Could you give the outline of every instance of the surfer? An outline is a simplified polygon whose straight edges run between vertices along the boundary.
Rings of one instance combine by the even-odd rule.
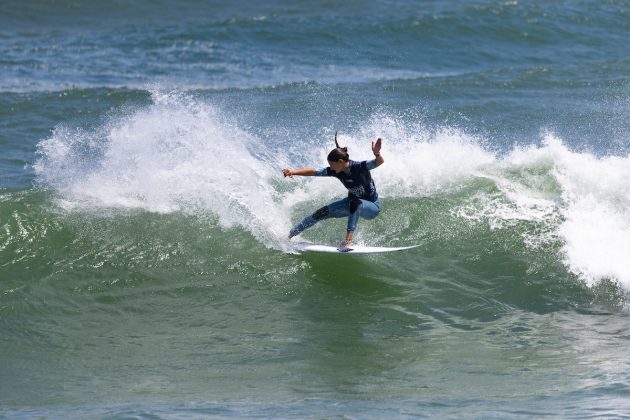
[[[293,170],[287,169],[282,170],[284,176],[291,178],[295,175],[302,176],[333,176],[340,180],[349,192],[346,198],[334,202],[317,210],[291,229],[288,238],[290,239],[323,219],[332,218],[348,217],[347,229],[345,238],[341,245],[342,248],[350,248],[354,231],[358,222],[359,217],[369,220],[373,219],[380,213],[381,205],[370,171],[382,164],[384,160],[380,153],[382,141],[379,137],[376,142],[372,142],[372,149],[375,159],[368,161],[359,162],[350,160],[347,147],[340,147],[337,141],[337,134],[335,134],[335,142],[336,148],[329,153],[327,159],[329,166],[321,169],[307,168]]]

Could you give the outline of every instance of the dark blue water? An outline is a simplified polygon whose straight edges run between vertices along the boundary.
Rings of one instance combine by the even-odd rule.
[[[6,1],[0,4],[0,414],[9,417],[360,417],[364,418],[451,417],[622,417],[630,413],[627,366],[630,232],[630,79],[630,4],[626,1],[483,1],[213,2],[126,1]],[[322,167],[336,131],[354,160],[370,159],[370,142],[381,136],[385,163],[372,172],[384,207],[377,220],[359,222],[355,243],[380,246],[422,245],[411,251],[383,256],[295,255],[285,238],[289,228],[307,214],[345,193],[334,179],[282,178],[281,168]],[[302,236],[317,243],[338,243],[343,237],[345,220],[323,222]]]

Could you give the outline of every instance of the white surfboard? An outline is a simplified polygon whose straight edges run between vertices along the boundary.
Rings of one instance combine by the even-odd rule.
[[[374,247],[355,245],[348,248],[342,248],[334,246],[305,243],[296,243],[295,246],[296,251],[301,252],[331,253],[363,254],[380,253],[395,252],[419,247],[421,245],[417,245],[402,247]]]

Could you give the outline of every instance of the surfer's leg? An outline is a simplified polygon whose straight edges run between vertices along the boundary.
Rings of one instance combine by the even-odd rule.
[[[337,218],[345,217],[350,214],[349,209],[349,198],[346,198],[339,200],[328,205],[330,211],[328,217]]]
[[[380,200],[376,199],[375,203],[367,200],[361,200],[354,213],[350,214],[348,218],[347,231],[352,233],[356,228],[359,218],[360,217],[369,220],[374,219],[380,212],[381,207]]]
[[[379,215],[381,209],[381,205],[380,200],[377,199],[375,202],[365,200],[361,200],[362,204],[359,209],[360,217],[370,221]]]
[[[347,216],[349,214],[347,208],[348,204],[347,203],[348,199],[346,198],[332,203],[317,210],[312,214],[308,216],[297,225],[290,230],[290,237],[296,236],[305,230],[311,227],[320,221],[331,217],[335,218]]]

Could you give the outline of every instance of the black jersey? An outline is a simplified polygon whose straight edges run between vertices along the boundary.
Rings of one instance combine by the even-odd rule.
[[[345,172],[337,173],[329,167],[323,168],[316,171],[316,176],[333,176],[340,180],[348,190],[350,196],[374,202],[378,199],[376,188],[369,170],[376,168],[376,160],[358,162],[349,160],[349,171]]]

